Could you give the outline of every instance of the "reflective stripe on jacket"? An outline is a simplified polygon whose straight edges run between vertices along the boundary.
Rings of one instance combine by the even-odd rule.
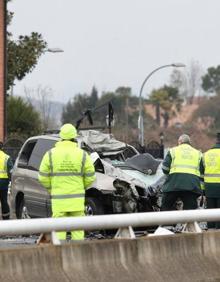
[[[178,146],[171,149],[170,152],[172,159],[172,161],[169,174],[176,173],[187,173],[192,174],[198,176],[200,176],[200,162],[202,157],[202,153],[194,148],[188,144],[182,144]]]
[[[61,141],[56,143],[56,146],[45,154],[42,160],[39,171],[39,180],[42,184],[45,187],[49,190],[51,194],[52,204],[52,211],[75,211],[84,210],[85,189],[92,184],[95,179],[95,172],[93,164],[91,159],[86,152],[77,147],[77,145],[75,142],[67,141]]]
[[[214,148],[209,150],[204,154],[204,164],[205,168],[204,181],[206,183],[220,183],[220,149],[218,148]]]
[[[0,151],[0,179],[8,179],[7,167],[7,163],[9,158],[9,156],[2,151]]]

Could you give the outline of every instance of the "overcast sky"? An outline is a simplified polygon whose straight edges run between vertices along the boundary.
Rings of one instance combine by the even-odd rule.
[[[220,64],[220,39],[219,35],[220,21],[220,0],[215,0],[13,0],[7,7],[15,14],[10,28],[15,38],[21,34],[29,34],[33,31],[40,32],[50,48],[57,47],[64,49],[64,53],[46,53],[42,56],[33,72],[20,82],[16,82],[14,90],[16,94],[22,94],[24,86],[34,88],[39,85],[52,87],[54,94],[54,100],[66,102],[77,93],[90,92],[94,84],[100,93],[104,91],[113,91],[120,86],[130,86],[134,94],[138,94],[142,83],[145,78],[151,71],[159,66],[176,62],[181,62],[189,65],[192,60],[198,61],[205,71],[209,66],[216,66]],[[172,68],[167,68],[159,71],[153,75],[144,88],[144,96],[153,89],[168,83]]]

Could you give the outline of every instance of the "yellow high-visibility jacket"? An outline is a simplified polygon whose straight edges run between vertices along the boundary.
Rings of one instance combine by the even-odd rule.
[[[0,149],[0,179],[8,179],[7,164],[9,157],[9,156],[2,151]]]
[[[84,151],[78,147],[77,143],[65,140],[57,142],[54,148],[53,148],[46,153],[43,158],[40,166],[38,179],[41,183],[51,194],[52,206],[52,212],[61,211],[65,212],[72,211],[80,211],[84,210],[85,193],[85,189],[92,184],[96,177],[95,174],[95,170],[90,156]]]
[[[170,168],[170,174],[175,173],[187,173],[195,175],[200,177],[200,162],[202,158],[202,153],[191,146],[187,144],[182,144],[178,146],[171,149],[170,152],[172,158],[172,162]]]
[[[206,183],[220,183],[220,149],[218,148],[213,148],[209,150],[204,154],[204,164],[205,168],[204,181]]]

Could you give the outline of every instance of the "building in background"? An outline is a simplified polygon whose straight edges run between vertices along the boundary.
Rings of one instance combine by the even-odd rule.
[[[5,137],[6,120],[5,119],[5,109],[6,89],[6,0],[0,0],[0,141],[4,141]]]

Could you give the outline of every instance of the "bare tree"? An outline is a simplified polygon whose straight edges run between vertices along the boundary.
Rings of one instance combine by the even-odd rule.
[[[46,86],[47,87],[43,87],[40,85],[35,89],[33,89],[25,87],[24,91],[26,98],[32,105],[36,107],[40,114],[42,122],[43,130],[51,129],[52,128],[56,127],[56,121],[53,119],[51,110],[52,108],[52,104],[53,92],[51,88]]]
[[[185,101],[187,100],[187,96],[188,92],[187,90],[188,86],[186,73],[182,70],[176,69],[175,68],[171,74],[170,79],[170,85],[173,87],[178,89],[179,96]]]
[[[198,61],[196,61],[192,60],[189,66],[189,67],[182,71],[176,70],[175,69],[171,75],[171,84],[173,87],[177,87],[181,96],[189,103],[192,104],[195,96],[200,96],[202,92],[202,86],[201,88],[203,71],[201,66]]]
[[[193,61],[192,59],[188,72],[187,73],[188,83],[188,87],[189,99],[188,100],[190,104],[193,103],[194,97],[196,96],[200,96],[201,90],[202,79],[201,81],[202,73],[202,69],[200,65],[197,61]]]

